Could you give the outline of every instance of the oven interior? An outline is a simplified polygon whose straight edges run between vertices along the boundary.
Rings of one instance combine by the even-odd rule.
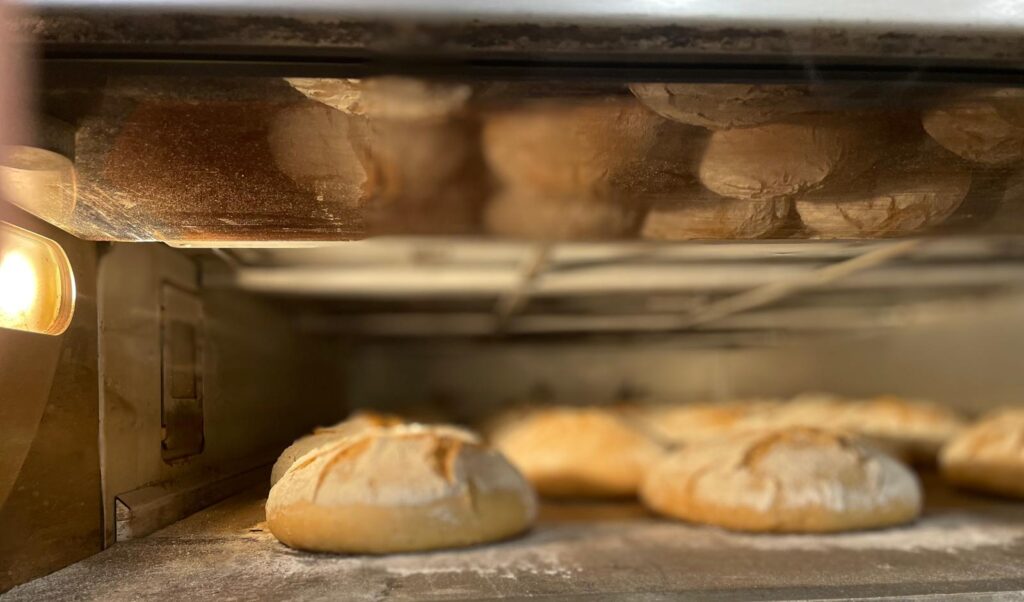
[[[74,316],[60,336],[0,328],[0,588],[10,600],[49,598],[261,597],[377,599],[598,598],[818,599],[936,594],[953,596],[1024,590],[1024,511],[1014,501],[956,491],[927,471],[925,516],[907,528],[822,536],[743,535],[656,519],[635,503],[544,503],[538,527],[519,539],[467,549],[377,557],[305,555],[278,544],[262,524],[270,464],[293,439],[361,408],[394,412],[415,420],[477,425],[506,408],[528,402],[576,405],[784,398],[813,390],[860,398],[884,393],[932,400],[972,416],[1020,401],[1024,385],[1018,350],[1024,334],[1024,133],[1024,95],[1010,84],[860,79],[727,82],[736,88],[801,91],[785,102],[757,97],[739,113],[780,112],[769,123],[813,120],[797,160],[828,171],[815,145],[838,126],[867,150],[839,149],[836,161],[872,159],[818,192],[817,206],[834,211],[817,230],[796,206],[806,191],[747,194],[739,213],[699,217],[660,239],[645,227],[654,208],[701,188],[699,163],[719,131],[660,117],[674,111],[714,120],[719,82],[584,77],[368,78],[211,75],[204,77],[64,68],[40,80],[35,133],[7,155],[5,222],[59,243],[74,274]],[[965,137],[996,137],[996,162],[966,158],[935,144],[920,118],[938,110],[996,113],[1006,131],[969,130]],[[526,207],[495,216],[494,204],[511,188],[505,166],[516,160],[552,190],[516,192]],[[657,113],[639,102],[636,90],[691,86]],[[625,163],[614,154],[654,120],[656,141]],[[843,214],[845,196],[867,184],[880,199],[857,216]],[[950,210],[933,184],[954,172],[970,183]],[[782,202],[769,228],[743,210]],[[893,173],[914,176],[897,195],[880,184]],[[534,201],[553,196],[573,207],[552,215]],[[495,131],[513,138],[499,162],[482,145],[502,145]],[[351,143],[366,120],[374,125],[368,149]]]

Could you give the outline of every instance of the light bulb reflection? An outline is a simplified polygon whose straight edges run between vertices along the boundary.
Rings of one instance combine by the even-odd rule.
[[[30,259],[21,252],[17,251],[8,251],[0,260],[0,314],[10,319],[27,314],[33,307],[36,301],[38,281],[36,272]]]
[[[4,254],[0,262],[0,313],[12,317],[28,313],[36,303],[38,280],[36,274],[36,268],[32,266],[32,261],[22,253],[14,250]]]

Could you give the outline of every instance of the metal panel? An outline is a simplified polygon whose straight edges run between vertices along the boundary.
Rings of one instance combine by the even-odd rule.
[[[368,51],[435,54],[459,52],[485,56],[508,51],[572,55],[595,54],[703,56],[773,56],[789,62],[795,57],[867,57],[911,60],[968,59],[1020,64],[1024,51],[1019,34],[1024,25],[1024,13],[1017,3],[960,0],[926,3],[861,2],[827,3],[799,0],[767,3],[754,0],[670,2],[651,0],[636,2],[543,2],[524,0],[496,3],[485,0],[426,2],[411,0],[316,1],[285,5],[270,0],[201,2],[178,0],[173,2],[33,0],[28,3],[48,16],[24,25],[45,42],[79,46],[104,44],[107,53],[121,45],[154,50],[171,47],[178,56],[204,48],[231,48],[218,58],[237,56],[242,48],[304,48],[309,55],[365,57]]]
[[[161,451],[163,459],[169,463],[202,452],[204,443],[202,352],[204,335],[202,325],[202,305],[197,295],[166,284],[161,288],[162,381],[161,416],[162,434]]]
[[[57,337],[0,329],[0,529],[0,591],[55,570],[101,550],[102,541],[99,504],[100,478],[97,427],[97,394],[96,245],[76,239],[20,211],[0,205],[1,218],[55,240],[65,249],[77,279],[77,308],[68,331]]]
[[[294,330],[286,312],[270,303],[233,291],[207,291],[199,288],[197,263],[184,252],[158,244],[114,244],[100,265],[103,478],[103,510],[108,544],[115,541],[115,497],[154,485],[169,491],[200,489],[262,464],[295,437],[314,426],[340,418],[344,413],[343,390],[312,370],[321,365],[319,346],[303,340]],[[174,343],[168,341],[165,317],[189,327],[200,342],[195,350],[179,349],[180,359],[195,351],[199,362],[191,376],[175,359]],[[170,504],[181,512],[160,514],[164,523],[184,516],[194,505]],[[188,397],[190,375],[199,398]]]

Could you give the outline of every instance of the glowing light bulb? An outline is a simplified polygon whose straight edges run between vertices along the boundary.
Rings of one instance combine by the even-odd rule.
[[[26,313],[32,309],[37,299],[38,278],[31,260],[19,251],[8,251],[0,260],[0,314],[6,314],[12,316]]]

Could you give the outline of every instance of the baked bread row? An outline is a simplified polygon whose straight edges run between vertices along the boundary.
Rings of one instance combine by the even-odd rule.
[[[998,411],[969,427],[956,413],[931,403],[886,396],[856,402],[820,394],[807,394],[786,402],[757,400],[733,403],[601,408],[559,407],[517,411],[491,426],[491,439],[523,472],[541,494],[553,498],[638,496],[651,510],[673,517],[740,530],[794,532],[821,532],[885,526],[911,521],[921,512],[922,494],[918,480],[905,463],[939,462],[943,476],[952,483],[985,492],[1024,498],[1024,409]]]
[[[385,553],[467,545],[505,538],[528,529],[537,515],[534,488],[549,497],[621,497],[637,495],[652,511],[684,520],[741,530],[779,532],[827,532],[887,526],[911,521],[921,512],[922,492],[914,472],[887,451],[913,461],[931,458],[944,442],[939,461],[949,481],[984,491],[1024,496],[1024,410],[1003,411],[967,429],[956,414],[927,403],[888,397],[853,402],[822,395],[804,395],[788,403],[753,401],[719,405],[612,408],[548,408],[515,412],[498,420],[490,429],[496,450],[486,447],[475,434],[455,427],[403,424],[397,417],[363,414],[296,441],[279,459],[266,509],[270,532],[289,546],[311,551]]]
[[[283,110],[273,122],[269,142],[279,169],[299,185],[329,202],[361,209],[377,232],[473,232],[481,211],[484,228],[497,235],[545,239],[610,239],[637,235],[653,239],[736,239],[765,237],[800,220],[812,236],[835,238],[890,236],[910,233],[941,223],[959,207],[971,188],[970,162],[1001,166],[1024,157],[1024,128],[1018,123],[1014,96],[1005,108],[989,99],[964,99],[924,111],[919,128],[917,114],[855,110],[835,111],[833,96],[847,92],[802,86],[700,85],[633,85],[635,96],[584,97],[565,100],[521,100],[513,106],[484,111],[480,129],[465,109],[470,89],[392,78],[376,80],[289,80],[313,102]],[[485,172],[494,174],[494,190]]]

